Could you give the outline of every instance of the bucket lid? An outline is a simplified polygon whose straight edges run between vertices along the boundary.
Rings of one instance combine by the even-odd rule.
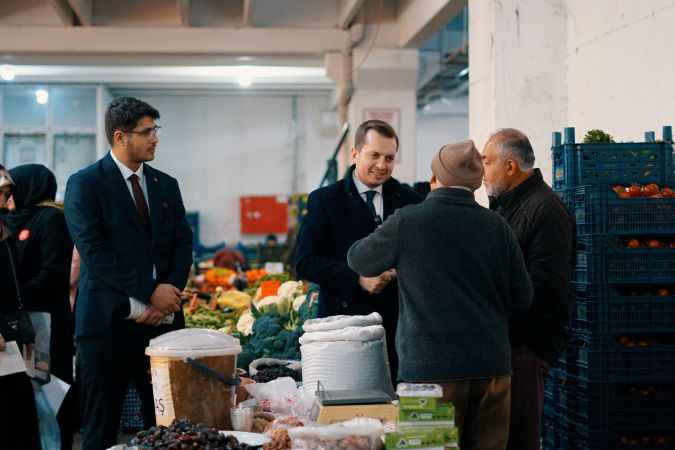
[[[242,351],[239,340],[230,335],[214,330],[194,328],[190,328],[170,332],[159,336],[151,340],[145,352],[148,356],[169,357],[183,358],[188,357],[200,357],[230,355],[238,355]]]

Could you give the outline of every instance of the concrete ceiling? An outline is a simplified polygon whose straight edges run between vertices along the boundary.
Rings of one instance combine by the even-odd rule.
[[[379,36],[377,46],[387,48],[417,48],[461,10],[467,0],[132,0],[1,0],[0,5],[0,56],[18,56],[30,54],[136,54],[141,53],[160,54],[277,55],[321,55],[327,51],[343,49],[349,39],[349,26],[356,22],[388,29]]]
[[[376,49],[418,48],[466,5],[467,0],[0,0],[0,64],[37,66],[41,65],[122,66],[222,66],[234,64],[292,66],[297,67],[322,66],[325,53],[342,50],[360,35],[367,36],[362,45],[371,45],[371,37]],[[362,31],[349,29],[353,24]]]

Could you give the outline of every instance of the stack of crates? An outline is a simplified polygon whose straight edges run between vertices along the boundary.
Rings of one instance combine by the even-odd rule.
[[[663,127],[663,141],[655,141],[653,132],[647,132],[643,143],[575,143],[574,128],[566,128],[564,143],[560,133],[553,133],[553,186],[576,219],[578,239],[577,258],[573,278],[575,302],[571,309],[568,345],[558,367],[551,372],[545,387],[545,410],[542,438],[545,449],[613,450],[674,449],[675,442],[675,198],[666,187],[675,189],[675,169],[671,127]]]

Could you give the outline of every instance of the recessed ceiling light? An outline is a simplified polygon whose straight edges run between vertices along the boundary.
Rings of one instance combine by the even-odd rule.
[[[13,66],[11,65],[2,65],[0,68],[0,78],[1,78],[5,81],[12,81],[15,77],[15,71]]]
[[[49,99],[49,94],[47,90],[43,89],[39,89],[35,92],[36,102],[39,104],[43,105],[48,103]]]

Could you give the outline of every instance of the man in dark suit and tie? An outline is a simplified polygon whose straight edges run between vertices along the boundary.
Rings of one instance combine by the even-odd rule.
[[[158,110],[139,100],[127,97],[114,100],[109,106],[105,117],[106,133],[112,149],[105,157],[70,177],[65,197],[65,213],[68,227],[81,258],[81,268],[75,311],[80,410],[83,422],[83,450],[100,450],[116,444],[122,404],[130,382],[134,383],[140,394],[145,425],[154,425],[154,406],[149,374],[149,363],[144,351],[150,338],[185,326],[180,303],[180,293],[186,283],[192,260],[192,234],[185,217],[185,212],[177,180],[145,164],[154,159],[158,140]]]
[[[392,177],[399,143],[394,129],[388,123],[378,120],[369,120],[360,125],[355,134],[355,144],[352,150],[353,163],[343,179],[334,184],[317,190],[311,193],[308,200],[308,211],[298,235],[295,257],[296,270],[299,276],[320,285],[319,316],[368,314],[374,312],[381,314],[386,332],[388,352],[392,381],[396,382],[398,360],[395,348],[395,337],[398,315],[398,294],[395,271],[390,270],[372,278],[360,276],[347,266],[347,252],[352,244],[370,234],[399,208],[422,201],[415,192],[405,187]]]

